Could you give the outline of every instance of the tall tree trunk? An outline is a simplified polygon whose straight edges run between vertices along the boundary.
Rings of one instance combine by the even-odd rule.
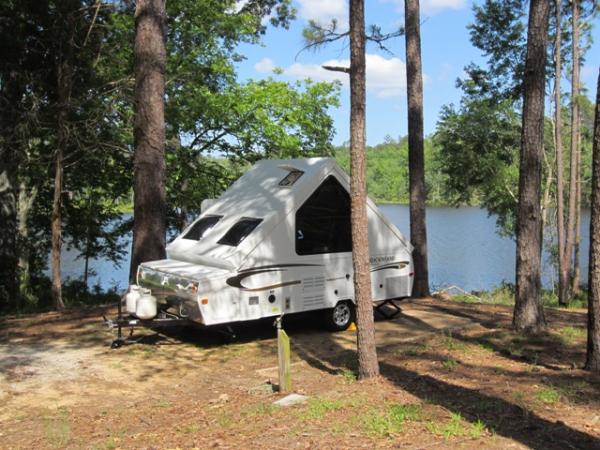
[[[19,248],[18,256],[19,288],[17,310],[20,310],[23,301],[29,303],[33,302],[33,295],[31,289],[30,276],[29,227],[28,223],[29,215],[37,194],[37,188],[33,188],[29,189],[25,182],[21,181],[19,185],[19,189],[17,205],[17,226],[18,238],[17,240]]]
[[[57,147],[54,159],[54,187],[51,220],[51,250],[52,272],[52,295],[56,310],[63,310],[65,306],[62,296],[61,261],[62,231],[62,201],[64,158],[69,139],[68,122],[72,84],[71,69],[71,59],[74,46],[73,33],[71,33],[71,37],[67,45],[67,49],[57,67],[57,85],[58,101],[57,124]],[[72,18],[67,20],[72,23]]]
[[[600,70],[597,85],[597,91],[595,113],[593,147],[592,180],[591,212],[590,229],[589,272],[588,287],[588,327],[587,354],[585,368],[591,371],[600,372]]]
[[[543,157],[546,168],[546,174],[544,184],[543,194],[541,206],[541,220],[542,236],[544,232],[546,226],[548,211],[550,204],[551,199],[550,194],[552,185],[553,173],[553,167],[552,162],[548,161],[545,149],[543,149]]]
[[[0,220],[2,224],[0,228],[0,301],[6,300],[7,306],[0,303],[0,307],[6,306],[19,308],[19,294],[17,262],[18,248],[17,241],[18,215],[17,198],[15,194],[16,174],[18,165],[15,160],[17,152],[8,145],[0,149],[2,156],[0,160]],[[10,303],[14,301],[14,306]]]
[[[536,333],[546,327],[541,295],[541,257],[542,235],[540,209],[541,165],[543,147],[546,47],[548,38],[549,0],[531,0],[529,18],[526,61],[523,88],[524,93],[519,181],[519,199],[517,219],[516,295],[513,324],[517,330]]]
[[[581,133],[579,133],[578,139],[577,164],[576,202],[575,227],[575,234],[573,248],[573,267],[572,290],[572,295],[577,296],[580,292],[580,252],[581,230]]]
[[[20,248],[17,242],[18,228],[17,212],[19,176],[24,148],[23,142],[16,137],[16,132],[19,114],[16,110],[25,88],[19,83],[20,77],[15,70],[11,72],[0,82],[0,100],[3,104],[0,108],[0,134],[4,139],[0,140],[0,221],[1,225],[0,230],[0,302],[6,299],[7,305],[0,306],[18,307],[18,303],[10,304],[19,301],[18,266],[17,261]]]
[[[408,116],[409,175],[410,205],[410,227],[411,241],[413,246],[414,276],[413,296],[418,297],[430,296],[427,253],[426,205],[424,154],[423,109],[423,96],[421,55],[419,0],[405,0],[405,23]]]
[[[351,103],[350,126],[351,176],[351,219],[355,299],[357,307],[357,346],[359,373],[359,378],[369,378],[379,375],[379,367],[376,350],[370,272],[368,235],[365,142],[366,86],[364,4],[364,0],[350,0],[350,87]]]
[[[560,305],[566,306],[568,302],[569,280],[569,271],[570,265],[568,259],[565,258],[565,235],[564,212],[564,162],[562,142],[562,118],[561,111],[562,107],[561,90],[560,86],[562,72],[561,55],[562,31],[561,0],[556,0],[556,26],[555,49],[555,89],[554,93],[555,113],[555,118],[554,122],[555,130],[555,142],[557,177],[557,229],[559,278],[558,299]]]
[[[579,106],[577,98],[579,93],[579,0],[572,0],[572,59],[571,96],[571,108],[570,163],[569,205],[566,242],[565,243],[565,259],[569,265],[569,274],[572,275],[573,259],[573,251],[575,236],[576,225],[577,179],[577,153],[579,129]],[[570,299],[570,292],[567,301],[567,305]]]
[[[166,37],[166,19],[165,0],[138,0],[136,4],[135,17],[135,27],[136,31],[134,55],[135,83],[135,113],[134,134],[135,144],[134,167],[134,221],[130,281],[135,279],[138,265],[145,261],[161,259],[165,257],[166,202],[165,183],[166,172],[165,164],[164,78],[166,59],[165,41]]]
[[[54,183],[54,188],[51,221],[51,250],[52,272],[52,296],[55,307],[59,311],[64,309],[65,306],[62,297],[61,266],[61,248],[62,216],[61,212],[62,204],[61,197],[63,181],[63,152],[64,138],[59,137],[62,133],[59,130],[58,147],[55,155],[54,168],[55,172]],[[63,122],[60,118],[63,114],[59,113],[59,123]]]

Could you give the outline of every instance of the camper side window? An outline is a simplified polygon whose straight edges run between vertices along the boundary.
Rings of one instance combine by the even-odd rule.
[[[246,218],[244,217],[232,226],[222,238],[217,243],[226,245],[235,246],[239,245],[262,221],[262,219],[250,218]]]
[[[215,215],[210,215],[202,218],[193,224],[189,231],[181,238],[192,240],[201,240],[216,224],[223,216]]]
[[[335,177],[329,176],[315,191],[298,210],[296,214],[296,233],[295,242],[297,255],[303,255],[344,252],[352,251],[350,215],[350,198],[348,193]]]

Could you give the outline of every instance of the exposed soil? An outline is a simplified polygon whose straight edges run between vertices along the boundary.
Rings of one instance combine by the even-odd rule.
[[[45,314],[0,321],[0,448],[108,448],[338,449],[343,448],[473,448],[600,449],[600,378],[581,370],[585,354],[585,312],[577,310],[546,310],[551,329],[541,336],[523,337],[510,330],[511,308],[505,306],[459,303],[429,298],[401,305],[403,313],[393,320],[376,322],[381,377],[373,381],[356,381],[355,332],[327,333],[314,316],[292,319],[284,325],[292,340],[293,391],[309,396],[308,402],[288,407],[272,406],[283,395],[272,391],[277,379],[277,351],[275,333],[270,321],[250,324],[237,328],[237,338],[226,344],[220,331],[189,329],[158,335],[149,330],[135,332],[140,341],[113,351],[108,347],[114,336],[101,323],[102,309]]]

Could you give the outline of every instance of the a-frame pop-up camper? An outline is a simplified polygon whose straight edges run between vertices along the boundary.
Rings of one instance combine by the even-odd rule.
[[[313,310],[323,310],[332,329],[346,329],[353,319],[354,304],[349,185],[349,177],[330,157],[291,160],[264,160],[257,163],[239,179],[178,237],[167,246],[168,259],[143,263],[139,267],[137,278],[138,288],[128,293],[128,312],[142,319],[151,319],[162,312],[206,325],[230,323]],[[368,199],[369,244],[373,300],[377,302],[410,296],[413,282],[412,247],[398,229],[382,214],[374,203]]]

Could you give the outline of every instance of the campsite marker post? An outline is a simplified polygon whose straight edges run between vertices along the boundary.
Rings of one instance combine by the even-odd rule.
[[[287,392],[291,391],[290,355],[290,341],[288,336],[282,328],[282,320],[283,314],[276,319],[277,334],[278,352],[279,392]]]

